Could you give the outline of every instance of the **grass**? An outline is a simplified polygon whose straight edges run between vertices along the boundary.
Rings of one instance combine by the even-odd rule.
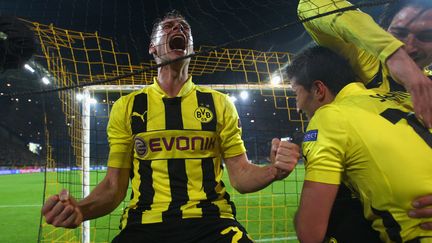
[[[37,242],[40,218],[40,210],[42,202],[44,180],[42,173],[37,173],[33,174],[13,175],[4,175],[0,176],[0,225],[1,231],[0,238],[0,242],[7,243],[12,242],[16,243],[23,242]]]
[[[231,196],[237,207],[237,219],[245,226],[252,238],[258,242],[296,242],[292,222],[298,203],[298,196],[300,192],[304,174],[304,168],[300,165],[286,180],[276,182],[259,192],[250,194],[240,194],[232,190],[227,177],[224,181]],[[0,242],[4,243],[13,242],[37,242],[44,181],[43,172],[34,174],[12,175],[0,175],[0,225],[2,232],[0,236]],[[119,218],[125,205],[121,205],[110,215],[91,221],[91,242],[109,242],[118,232]],[[57,193],[65,185],[71,191],[72,195],[80,195],[81,186],[76,172],[64,172],[60,173],[47,173],[47,194]],[[42,233],[43,237],[42,242],[80,242],[80,229],[70,230],[57,229],[44,224]],[[105,172],[92,172],[90,182],[94,185],[103,178]]]

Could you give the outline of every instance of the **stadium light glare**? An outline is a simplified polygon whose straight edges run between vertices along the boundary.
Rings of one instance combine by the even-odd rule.
[[[240,96],[241,99],[243,100],[247,100],[249,96],[249,93],[246,91],[241,91]]]
[[[84,95],[81,93],[79,93],[76,95],[76,99],[79,101],[83,100],[84,99]]]
[[[50,84],[50,81],[48,77],[44,76],[45,77],[41,77],[43,78],[41,79],[44,84],[46,85]]]
[[[94,98],[88,98],[88,99],[87,103],[88,102],[91,104],[97,104],[97,100]]]
[[[32,73],[36,72],[35,71],[29,64],[25,64],[24,67],[25,69]]]
[[[237,100],[238,99],[234,96],[229,96],[229,98],[234,104]]]
[[[282,80],[280,76],[278,75],[276,75],[272,77],[270,81],[270,82],[272,85],[276,85],[280,84]]]

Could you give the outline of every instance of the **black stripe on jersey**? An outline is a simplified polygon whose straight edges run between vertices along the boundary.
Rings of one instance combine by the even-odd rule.
[[[213,114],[213,118],[210,122],[206,123],[202,123],[202,130],[207,131],[216,131],[217,118],[216,113],[213,97],[211,93],[205,93],[198,91],[196,91],[196,92],[198,104],[199,108],[200,106],[208,108]]]
[[[389,81],[390,91],[402,91],[406,92],[406,90],[404,86],[398,83],[390,76],[387,77]]]
[[[383,222],[384,227],[385,226],[387,234],[392,241],[397,243],[401,243],[402,241],[401,234],[400,236],[401,227],[391,214],[390,212],[386,211],[382,211],[371,207],[372,210],[375,215],[377,215],[382,218]]]
[[[233,203],[230,199],[230,196],[227,191],[224,196],[224,198],[228,203],[229,204],[230,204],[233,216],[236,217],[236,208],[234,202]],[[222,182],[224,181],[221,181],[222,187],[225,187],[224,183]]]
[[[175,219],[177,220],[182,218],[182,213],[180,207],[186,204],[189,199],[187,186],[188,180],[186,172],[186,167],[184,159],[168,159],[168,170],[170,185],[171,197],[171,201],[168,210],[162,213],[162,218],[163,222]]]
[[[402,119],[406,119],[408,124],[409,125],[413,128],[416,133],[432,148],[432,133],[417,119],[413,113],[409,113],[396,109],[389,108],[379,114],[383,117],[392,123],[395,124],[401,120]]]
[[[132,133],[135,134],[141,133],[146,131],[147,119],[147,108],[148,110],[147,101],[147,94],[143,93],[142,93],[135,96],[132,110],[131,123]]]
[[[165,112],[166,130],[182,130],[183,128],[182,114],[181,105],[181,97],[175,97],[173,98],[163,98],[163,100],[165,107]]]
[[[213,201],[217,199],[218,195],[215,190],[217,183],[215,180],[216,177],[214,171],[214,167],[213,158],[207,158],[202,159],[202,163],[203,185],[203,189],[206,194],[206,200],[202,200],[197,206],[197,207],[202,209],[202,216],[205,217],[215,216],[219,216],[220,214],[219,208],[215,205],[211,203]]]
[[[151,166],[152,160],[139,160],[139,165],[138,174],[140,175],[140,179],[139,192],[141,192],[140,196],[139,196],[136,209],[130,209],[128,213],[128,220],[127,224],[141,224],[142,220],[142,213],[147,210],[150,210],[153,202],[154,194],[155,196],[155,191],[152,185],[153,183],[152,174],[153,172]]]
[[[375,88],[379,87],[383,82],[383,75],[382,70],[382,66],[380,63],[379,68],[379,70],[378,71],[370,82],[365,85],[367,89]]]

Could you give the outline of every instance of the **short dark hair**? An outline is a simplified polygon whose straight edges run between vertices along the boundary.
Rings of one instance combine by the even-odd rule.
[[[174,9],[170,11],[165,13],[165,15],[161,18],[159,18],[155,19],[152,29],[152,32],[150,37],[152,41],[156,33],[157,29],[161,22],[165,20],[166,19],[171,19],[180,18],[185,20],[185,18],[178,10]]]
[[[289,79],[296,78],[296,84],[303,86],[308,91],[310,91],[315,80],[320,80],[328,87],[331,92],[335,95],[345,86],[348,84],[356,81],[356,76],[348,61],[328,48],[320,46],[313,46],[296,55],[287,68],[287,75]]]
[[[390,25],[395,15],[400,12],[403,8],[410,6],[423,9],[428,9],[432,8],[432,1],[430,0],[401,0],[390,3],[389,3],[384,6],[384,10],[379,19],[379,24],[385,29],[387,29]]]

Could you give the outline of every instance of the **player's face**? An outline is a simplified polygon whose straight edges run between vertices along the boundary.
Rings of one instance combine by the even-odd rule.
[[[296,101],[297,109],[303,111],[309,119],[311,119],[316,109],[315,110],[316,105],[314,103],[314,97],[312,92],[306,90],[303,86],[296,83],[294,78],[292,87],[294,91],[296,94]]]
[[[153,38],[151,42],[150,50],[150,54],[154,54],[156,57],[162,61],[166,61],[175,59],[193,53],[193,40],[190,25],[182,18],[167,18],[162,21],[159,25]]]
[[[396,14],[391,23],[388,30],[391,33],[405,44],[404,48],[421,69],[432,64],[432,8],[422,12],[424,10],[422,9],[409,6],[404,8]]]

